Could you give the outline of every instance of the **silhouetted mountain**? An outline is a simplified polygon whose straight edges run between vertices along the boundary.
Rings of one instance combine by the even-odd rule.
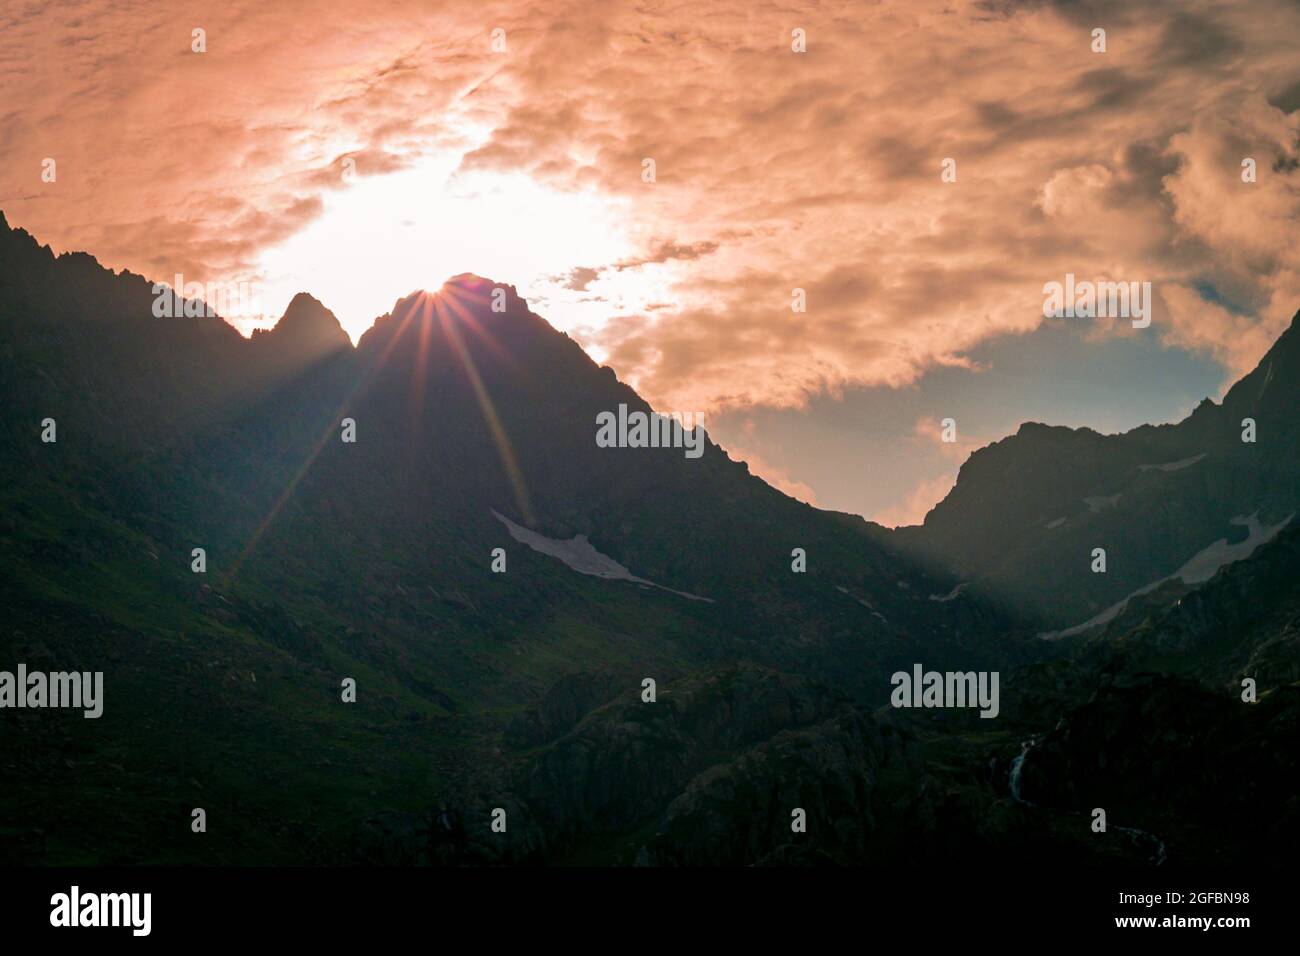
[[[953,491],[928,514],[922,527],[901,529],[893,538],[911,553],[928,558],[973,583],[963,594],[991,595],[1039,617],[1047,628],[1069,628],[1111,611],[1128,596],[1180,572],[1194,584],[1207,578],[1220,562],[1241,557],[1284,525],[1300,508],[1300,427],[1294,410],[1300,406],[1300,325],[1295,319],[1254,370],[1229,389],[1221,406],[1207,399],[1189,417],[1176,425],[1144,426],[1120,435],[1101,435],[1091,430],[1026,424],[1015,435],[974,452],[962,468]],[[1094,548],[1106,550],[1106,573],[1092,572]],[[1252,419],[1255,442],[1242,439]]]
[[[442,791],[463,790],[490,761],[490,741],[566,674],[593,669],[668,681],[714,662],[742,660],[796,670],[866,702],[886,699],[889,673],[927,653],[974,667],[992,660],[981,633],[998,627],[995,613],[973,601],[938,608],[928,597],[953,587],[874,541],[866,525],[813,509],[776,492],[708,440],[694,458],[681,447],[601,448],[595,441],[598,413],[652,411],[637,394],[531,311],[513,288],[469,275],[401,300],[351,348],[331,313],[308,295],[297,296],[275,328],[245,340],[217,317],[156,317],[156,292],[146,279],[102,270],[88,255],[55,256],[20,230],[0,231],[0,344],[9,370],[4,383],[4,599],[12,614],[11,656],[92,664],[108,671],[109,711],[81,774],[137,795],[87,824],[87,846],[141,847],[105,837],[146,799],[188,800],[195,779],[239,833],[224,859],[249,859],[241,840],[293,860],[301,841],[284,837],[284,820],[311,827],[326,855],[360,825],[346,804],[352,785],[339,778],[312,823],[273,788],[250,804],[244,779],[304,781],[324,767],[370,765],[381,788],[372,805],[412,810]],[[18,813],[83,815],[54,781],[24,788]],[[35,722],[26,738],[33,766],[64,748],[51,724]],[[178,859],[194,858],[183,829],[148,834]],[[131,772],[111,785],[114,754],[132,754]],[[342,678],[358,679],[357,704],[339,702]],[[46,417],[57,421],[57,442],[40,440]],[[793,550],[806,552],[807,572],[792,572]],[[506,573],[491,570],[496,547],[506,553]],[[206,572],[192,572],[195,548],[203,549]],[[575,553],[603,571],[585,575]]]
[[[271,330],[255,330],[251,337],[253,341],[274,352],[279,362],[300,368],[318,361],[333,353],[349,348],[351,343],[335,315],[308,293],[299,293],[291,301],[284,314]]]
[[[1068,783],[1107,763],[1090,785],[1187,859],[1206,830],[1205,804],[1177,807],[1182,772],[1222,795],[1228,777],[1191,768],[1240,728],[1251,746],[1232,751],[1231,773],[1271,772],[1258,825],[1222,834],[1210,852],[1249,855],[1259,834],[1294,839],[1284,743],[1294,676],[1296,531],[1281,527],[1296,499],[1295,325],[1252,374],[1184,422],[1114,436],[1034,425],[970,458],[955,489],[920,529],[896,533],[786,498],[706,439],[692,458],[683,447],[600,447],[598,415],[652,411],[634,391],[529,308],[512,287],[467,274],[400,300],[352,346],[330,310],[302,293],[274,328],[246,340],[216,316],[158,317],[154,284],[76,253],[58,256],[0,220],[0,441],[0,598],[6,611],[0,665],[105,671],[104,715],[8,710],[5,722],[4,862],[411,863],[559,862],[671,864],[924,863],[977,852],[1014,865],[1150,861],[1147,838],[1093,839]],[[1001,672],[1002,714],[889,708],[890,675],[918,663],[940,670]],[[1096,632],[1038,640],[1030,623],[1071,624],[1170,574],[1200,551],[1200,565],[1131,599]],[[1147,687],[1176,745],[1160,756],[1132,743],[1145,714],[1129,686]],[[1191,732],[1173,712],[1212,698],[1214,727]],[[1252,675],[1272,704],[1245,716],[1235,686]],[[204,807],[221,840],[191,840],[190,808]],[[1150,758],[1150,802],[1125,780]],[[1087,571],[1092,546],[1108,548],[1107,575]],[[1240,418],[1255,417],[1260,441],[1240,442]],[[807,833],[793,835],[791,804],[808,813]],[[496,807],[510,815],[507,835],[489,829]],[[342,702],[343,679],[356,680],[356,702]]]

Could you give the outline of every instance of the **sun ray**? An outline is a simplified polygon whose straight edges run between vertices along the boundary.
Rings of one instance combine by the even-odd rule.
[[[245,546],[221,579],[221,587],[229,587],[296,489],[318,459],[326,444],[335,433],[341,419],[375,376],[385,365],[416,315],[417,308],[409,309],[378,360],[354,383],[302,463],[252,534]],[[416,305],[427,315],[428,305],[425,294],[421,293],[422,298]]]
[[[440,295],[433,300],[441,326],[445,333],[469,379],[485,421],[490,431],[513,489],[518,507],[526,525],[532,527],[535,523],[526,486],[509,438],[460,334],[457,319],[448,314],[454,309],[450,296]]]

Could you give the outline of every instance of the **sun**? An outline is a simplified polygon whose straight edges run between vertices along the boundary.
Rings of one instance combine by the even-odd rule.
[[[262,254],[259,264],[264,277],[262,300],[269,315],[276,317],[296,292],[309,291],[333,310],[354,340],[398,299],[418,289],[437,290],[448,277],[469,272],[518,287],[521,293],[580,267],[621,261],[631,255],[633,240],[625,208],[616,199],[590,192],[569,192],[543,185],[520,173],[457,172],[459,160],[443,158],[402,172],[370,177],[359,175],[354,182],[326,196],[323,214],[291,238]]]

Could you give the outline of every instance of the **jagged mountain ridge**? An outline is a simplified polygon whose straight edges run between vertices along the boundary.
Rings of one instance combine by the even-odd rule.
[[[186,803],[197,784],[231,827],[223,861],[335,859],[359,828],[357,786],[371,786],[364,806],[414,812],[491,763],[498,734],[557,679],[588,666],[669,680],[716,662],[738,660],[800,671],[865,700],[884,700],[890,672],[924,654],[972,668],[1009,652],[978,640],[1000,618],[974,601],[936,611],[926,596],[954,582],[916,567],[855,524],[784,497],[710,442],[697,460],[677,449],[599,449],[594,440],[598,411],[650,406],[530,309],[512,288],[468,275],[401,300],[352,347],[324,305],[299,296],[275,329],[245,339],[215,316],[155,317],[152,283],[128,273],[114,275],[83,254],[55,255],[22,231],[0,227],[0,356],[4,357],[0,541],[5,659],[106,670],[108,713],[79,752],[60,724],[22,717],[19,760],[40,772],[9,793],[8,817],[35,822],[13,848],[14,859],[195,859],[196,850],[153,809],[159,800]],[[579,534],[637,575],[708,602],[629,582],[588,577],[515,541],[492,511],[558,540]],[[338,703],[341,678],[359,681],[355,709]],[[52,845],[36,832],[81,834],[84,845]],[[508,573],[491,573],[493,547],[508,551]],[[807,550],[808,573],[791,573],[792,548]],[[57,420],[57,443],[39,440],[44,418]],[[356,421],[356,443],[341,441],[342,419]],[[207,570],[192,572],[193,548],[203,548]],[[505,290],[505,312],[491,310],[495,290]],[[364,767],[341,777],[322,768]]]
[[[75,327],[74,341],[101,359],[78,352],[56,372],[79,380],[20,395],[32,382],[12,382],[13,408],[66,407],[70,392],[95,395],[93,407],[64,411],[64,441],[74,446],[116,379],[134,382],[141,394],[123,393],[118,426],[94,428],[106,446],[101,462],[130,486],[138,465],[118,466],[122,443],[148,438],[146,460],[165,464],[166,477],[131,489],[143,511],[194,524],[190,535],[212,543],[214,563],[233,558],[257,535],[250,561],[294,538],[287,526],[318,505],[336,512],[382,495],[389,504],[410,505],[406,515],[369,513],[371,527],[403,535],[420,526],[431,550],[462,551],[473,536],[480,556],[489,542],[510,544],[490,515],[492,509],[556,538],[581,534],[638,574],[682,591],[709,596],[741,585],[728,610],[751,635],[784,625],[780,604],[805,602],[814,580],[817,605],[838,617],[836,640],[861,660],[862,637],[878,631],[897,644],[924,614],[927,633],[958,627],[948,620],[934,626],[924,595],[950,584],[909,569],[857,529],[776,493],[711,443],[699,461],[669,449],[599,449],[594,445],[595,414],[621,405],[648,412],[649,405],[529,309],[513,288],[472,276],[455,277],[436,295],[414,293],[377,320],[352,350],[332,313],[306,294],[296,297],[275,329],[244,340],[208,318],[155,320],[145,308],[152,298],[143,279],[123,274],[103,315],[86,303],[55,302],[60,320],[39,322],[46,328]],[[71,257],[52,258],[29,240],[11,235],[5,249],[30,261],[26,274],[49,276]],[[361,436],[354,447],[322,438],[331,419],[355,418]],[[172,351],[186,352],[191,363],[182,382],[150,374],[152,368],[179,364]],[[799,546],[812,557],[807,579],[790,574],[790,553]],[[113,338],[149,341],[132,359],[111,347]],[[11,328],[13,342],[30,335],[36,322],[25,312]],[[261,525],[293,481],[292,506]],[[104,294],[106,276],[92,273],[84,282],[96,297]],[[489,292],[506,291],[504,312],[490,308]],[[11,316],[43,304],[20,295]],[[70,290],[83,280],[74,275],[57,283]],[[968,609],[954,609],[953,622],[973,616]],[[197,410],[181,414],[192,390]],[[211,351],[197,343],[216,337]]]
[[[33,666],[104,668],[111,692],[104,720],[92,728],[22,713],[7,749],[21,785],[5,791],[3,817],[27,824],[0,845],[6,861],[207,862],[916,862],[978,852],[1006,861],[1144,862],[1142,848],[1092,839],[1068,789],[1100,759],[1119,759],[1127,772],[1098,780],[1097,800],[1119,799],[1122,822],[1137,806],[1141,706],[1108,707],[1112,682],[1176,656],[1204,687],[1170,695],[1168,711],[1215,693],[1223,724],[1208,737],[1213,748],[1241,722],[1222,702],[1244,668],[1261,674],[1264,691],[1283,690],[1294,670],[1294,590],[1279,587],[1295,564],[1291,531],[1198,589],[1168,587],[1126,610],[1100,642],[1016,640],[1016,622],[967,588],[949,602],[953,573],[926,571],[899,554],[900,536],[784,498],[711,443],[697,461],[676,450],[599,450],[593,441],[596,411],[649,405],[531,311],[513,289],[472,275],[398,301],[353,348],[323,304],[301,295],[274,330],[246,339],[210,317],[155,320],[147,281],[102,270],[87,255],[54,256],[18,230],[0,233],[0,354],[5,358],[0,597],[8,613],[0,653]],[[869,712],[887,693],[887,673],[920,659],[930,668],[1003,670],[1005,724],[961,714]],[[1106,481],[1183,481],[1210,457],[1154,475],[1197,442],[1187,424],[1149,429],[1153,439],[1109,461],[1109,439],[1027,425],[1025,441],[1094,448]],[[493,510],[556,540],[579,534],[638,575],[713,602],[584,575],[513,540]],[[1276,435],[1290,366],[1280,359],[1194,415],[1203,445],[1245,407]],[[1283,814],[1292,768],[1281,746],[1294,709],[1282,694],[1244,725],[1252,736],[1232,768],[1273,772],[1267,814]],[[1212,493],[1267,488],[1270,476],[1241,465],[1200,490],[1153,483],[1159,493],[1189,495],[1172,513],[1219,515]],[[1022,733],[1046,734],[1063,719],[1081,728],[1072,740],[1049,739],[1025,764],[1025,791],[1051,807],[1034,811],[1007,796],[1007,766]],[[1157,766],[1146,788],[1157,802],[1205,752],[1199,737]],[[198,847],[172,816],[201,799],[228,838]],[[1205,829],[1194,814],[1187,832],[1141,817],[1187,859]],[[475,821],[499,804],[511,811],[511,838],[504,847]],[[808,841],[791,841],[786,805],[797,799],[812,812]],[[1056,507],[1071,467],[1025,490]],[[638,695],[642,677],[658,679],[664,707],[649,711]],[[1296,830],[1280,817],[1249,832],[1293,842]],[[489,572],[490,549],[501,545],[510,557],[506,576]],[[41,445],[39,420],[58,418],[59,444]],[[359,680],[357,704],[339,704],[341,677]],[[789,573],[793,546],[808,550],[808,575]],[[207,548],[209,572],[190,572],[193,545]],[[1250,850],[1230,832],[1213,853]],[[342,418],[356,420],[357,443],[339,440]],[[1048,766],[1063,767],[1054,792],[1044,784]],[[490,308],[494,290],[506,291],[504,313]]]
[[[1076,626],[1135,592],[1171,574],[1221,538],[1231,545],[1246,538],[1244,520],[1254,516],[1262,526],[1275,527],[1300,510],[1300,430],[1294,411],[1300,403],[1300,323],[1295,319],[1255,368],[1227,392],[1221,405],[1205,399],[1189,417],[1174,425],[1146,426],[1115,435],[1028,422],[1014,435],[974,452],[962,467],[955,488],[915,527],[901,529],[891,537],[910,554],[932,560],[973,583],[969,592],[998,597],[1053,629]],[[1106,549],[1106,573],[1091,572],[1093,548]],[[1242,442],[1244,419],[1253,419],[1256,442]]]

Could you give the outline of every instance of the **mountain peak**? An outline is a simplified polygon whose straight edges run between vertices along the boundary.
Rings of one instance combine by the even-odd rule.
[[[497,282],[491,279],[472,273],[461,273],[446,280],[442,287],[444,291],[450,287],[475,291],[482,291],[486,289],[499,288],[507,290],[510,294],[518,296],[513,285]]]
[[[1274,355],[1285,353],[1295,353],[1300,352],[1300,310],[1293,315],[1291,322],[1274,343],[1267,354]]]
[[[462,273],[447,279],[436,291],[418,289],[397,300],[387,314],[380,316],[362,337],[362,342],[382,340],[413,322],[417,325],[426,322],[461,324],[468,322],[480,328],[492,328],[508,337],[530,330],[555,332],[547,321],[534,313],[514,285],[499,282],[471,273]]]
[[[495,291],[501,290],[506,306],[505,312],[514,312],[517,305],[522,305],[527,312],[527,303],[518,293],[514,285],[500,282],[472,273],[462,273],[448,278],[437,290],[419,289],[400,299],[395,304],[391,314],[397,314],[413,305],[440,299],[471,307],[477,305],[490,307],[493,303],[493,298],[502,299]],[[490,310],[499,313],[503,311],[499,309]]]
[[[280,343],[279,348],[286,348],[311,359],[350,346],[351,342],[334,313],[313,296],[305,292],[300,292],[293,297],[285,312],[272,329],[255,332],[253,338],[257,341]]]
[[[306,292],[299,292],[294,296],[280,320],[276,323],[275,330],[281,332],[295,331],[301,328],[341,326],[334,314],[312,295]]]
[[[1279,422],[1289,422],[1294,404],[1294,384],[1300,374],[1300,312],[1296,312],[1288,326],[1274,342],[1253,370],[1236,382],[1224,396],[1222,406],[1230,416],[1276,417]]]

